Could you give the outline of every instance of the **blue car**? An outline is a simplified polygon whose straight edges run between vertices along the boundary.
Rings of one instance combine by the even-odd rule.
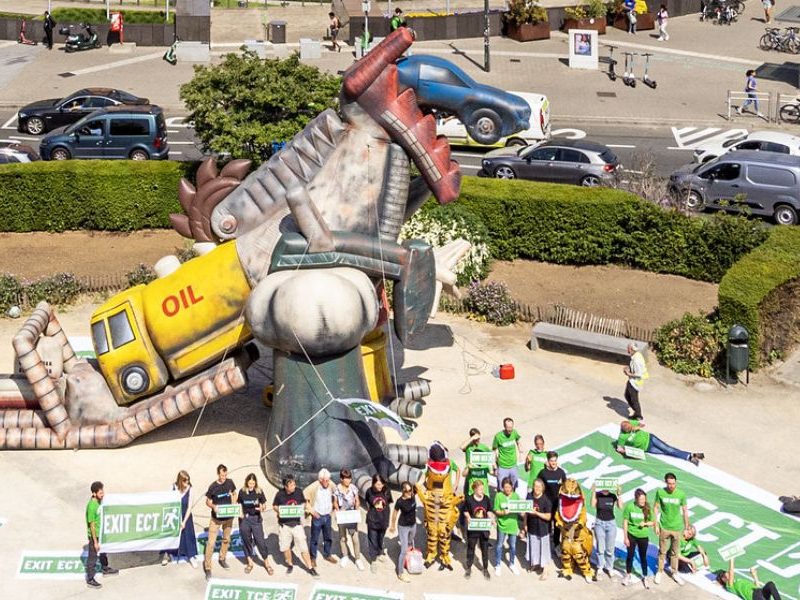
[[[398,59],[397,64],[401,89],[414,88],[420,106],[454,114],[465,124],[469,134],[474,140],[482,144],[493,144],[502,138],[528,129],[531,112],[530,106],[524,99],[493,87],[477,83],[458,67],[446,60],[438,57],[420,55]]]

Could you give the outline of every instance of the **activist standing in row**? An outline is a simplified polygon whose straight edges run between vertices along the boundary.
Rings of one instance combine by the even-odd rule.
[[[495,576],[501,576],[501,570],[504,541],[508,540],[509,554],[509,567],[515,575],[519,575],[520,571],[516,561],[516,542],[519,531],[519,521],[517,513],[509,512],[509,501],[519,500],[519,496],[515,493],[511,478],[502,479],[502,492],[498,492],[495,497],[493,511],[496,515],[497,531],[497,538],[495,550]]]
[[[485,494],[490,495],[489,480],[489,474],[496,467],[493,459],[490,464],[478,464],[473,461],[473,453],[478,452],[482,453],[493,454],[491,449],[486,445],[481,443],[481,431],[474,427],[469,430],[469,437],[460,447],[465,454],[466,465],[462,471],[464,479],[464,495],[467,499],[473,491],[474,482],[481,480]],[[466,515],[465,502],[459,506],[460,515],[457,526],[461,529],[463,540],[468,541],[469,533],[466,527]]]
[[[237,501],[241,506],[242,515],[239,519],[239,528],[247,562],[245,573],[249,574],[252,570],[254,564],[253,560],[256,556],[256,547],[261,555],[266,570],[269,575],[273,575],[274,571],[270,564],[267,546],[264,536],[263,527],[263,514],[267,509],[265,496],[258,484],[255,473],[251,473],[246,476],[244,487],[239,490]]]
[[[655,494],[654,507],[655,532],[659,539],[659,549],[657,563],[657,572],[653,580],[654,584],[660,584],[668,549],[671,550],[670,564],[671,568],[670,576],[679,585],[684,585],[684,580],[678,569],[678,559],[683,532],[690,528],[687,504],[687,498],[685,492],[677,487],[677,480],[676,475],[670,472],[664,476],[665,487],[657,490]]]
[[[526,457],[525,464],[525,469],[528,473],[528,491],[533,490],[533,485],[540,471],[546,466],[547,460],[547,452],[545,449],[545,442],[542,434],[536,434],[534,438],[534,448],[529,451]]]
[[[196,568],[198,564],[197,553],[197,542],[191,509],[194,503],[191,481],[187,471],[180,470],[171,488],[181,494],[181,511],[182,519],[178,549],[166,551],[162,557],[162,566],[166,566],[172,559],[178,560],[183,556],[192,567]]]
[[[614,563],[614,553],[617,530],[614,512],[615,505],[623,509],[620,487],[617,485],[614,493],[607,489],[597,490],[594,483],[591,489],[591,506],[596,509],[596,516],[594,530],[598,560],[598,567],[610,578],[616,575],[613,567]]]
[[[480,545],[482,564],[482,572],[485,579],[489,581],[490,577],[488,568],[489,560],[489,540],[490,532],[486,530],[470,530],[470,524],[473,519],[489,519],[493,517],[491,501],[485,493],[485,485],[483,479],[474,479],[472,483],[472,494],[465,498],[463,514],[466,520],[467,540],[466,567],[465,578],[469,579],[471,575],[471,569],[474,563],[476,545]]]
[[[632,580],[632,570],[635,553],[638,551],[642,572],[642,583],[645,588],[649,589],[648,577],[647,554],[649,542],[649,528],[653,527],[654,523],[646,492],[641,489],[636,489],[634,493],[634,499],[625,506],[623,513],[623,540],[627,549],[626,564],[626,574],[622,581],[622,585],[628,586]]]
[[[405,583],[410,583],[410,578],[404,572],[405,558],[409,548],[413,548],[416,534],[416,510],[417,506],[414,489],[409,481],[404,481],[401,486],[401,495],[395,502],[391,518],[391,525],[388,531],[391,535],[397,530],[398,534],[399,552],[396,571],[398,579]]]
[[[226,570],[230,568],[226,560],[231,538],[233,517],[219,519],[216,510],[218,506],[234,504],[235,488],[233,481],[227,478],[228,469],[223,463],[217,466],[217,478],[209,487],[206,494],[206,504],[211,510],[211,518],[208,529],[208,535],[203,564],[206,579],[211,579],[211,562],[219,530],[222,529],[223,537],[219,553],[219,565]]]
[[[511,480],[513,489],[516,489],[518,480],[517,467],[518,452],[521,452],[519,441],[521,438],[520,434],[514,429],[514,420],[506,417],[503,421],[503,429],[494,436],[492,448],[496,453],[496,461],[497,467],[495,473],[497,481],[501,482],[507,478]]]
[[[314,577],[319,577],[318,573],[311,563],[305,532],[302,523],[302,518],[308,510],[308,504],[302,492],[298,490],[295,478],[291,475],[285,475],[282,481],[283,488],[276,493],[273,502],[273,510],[278,514],[279,534],[279,550],[283,553],[287,566],[286,575],[292,574],[293,568],[292,545],[299,555],[310,574]],[[298,514],[293,516],[281,515],[281,507],[292,507]]]
[[[547,465],[537,474],[537,478],[543,480],[545,487],[545,493],[552,504],[550,527],[554,547],[560,546],[560,529],[555,526],[555,515],[558,504],[559,489],[561,485],[567,478],[566,472],[558,465],[558,453],[550,450],[547,454]]]
[[[98,589],[103,586],[95,578],[98,558],[101,565],[103,575],[110,575],[117,574],[118,570],[109,566],[107,555],[100,552],[100,545],[99,540],[101,523],[100,518],[100,508],[104,495],[104,487],[102,482],[96,481],[90,485],[91,497],[87,504],[85,512],[85,522],[87,527],[88,545],[88,553],[86,565],[86,579],[88,587]]]
[[[365,494],[365,501],[367,505],[367,513],[366,520],[370,567],[372,574],[377,572],[376,560],[384,561],[384,538],[389,525],[390,511],[392,496],[384,477],[376,473],[372,479],[372,484]]]
[[[527,541],[527,549],[526,554],[529,572],[538,570],[540,575],[539,580],[545,580],[548,576],[548,566],[551,562],[550,539],[549,533],[553,510],[551,502],[545,493],[545,483],[540,479],[535,479],[526,499],[533,501],[533,511],[526,514],[524,530]]]
[[[352,560],[359,571],[363,571],[365,567],[361,557],[360,545],[358,531],[358,522],[343,524],[339,521],[344,511],[358,511],[361,505],[357,488],[352,482],[352,472],[343,468],[340,472],[340,482],[334,490],[334,507],[337,513],[337,523],[342,557],[339,563],[343,569],[351,562],[348,556],[348,538],[352,543]]]
[[[310,532],[310,554],[312,567],[316,568],[319,537],[322,533],[323,541],[322,555],[324,559],[331,563],[335,564],[339,561],[331,554],[332,548],[332,518],[334,509],[333,498],[334,487],[331,481],[331,473],[323,467],[318,473],[318,479],[304,489],[303,494],[307,502],[312,517]]]

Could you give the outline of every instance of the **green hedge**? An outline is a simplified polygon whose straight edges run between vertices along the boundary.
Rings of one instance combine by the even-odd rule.
[[[599,264],[616,263],[654,272],[675,274],[698,280],[717,282],[738,259],[766,239],[767,233],[762,222],[720,214],[705,218],[691,217],[675,211],[663,209],[626,192],[605,188],[586,188],[564,185],[465,177],[458,202],[482,220],[490,232],[489,243],[493,258],[507,260],[525,258],[561,264]]]
[[[71,23],[79,23],[102,24],[108,22],[105,9],[81,8],[55,8],[51,13],[53,18],[58,24]],[[119,10],[123,15],[124,24],[165,24],[165,11],[127,10]],[[170,23],[174,22],[174,12],[170,11]],[[112,12],[117,12],[119,8],[112,6]]]
[[[0,169],[0,212],[3,216],[1,229],[7,232],[56,231],[79,229],[126,231],[148,228],[170,227],[168,214],[181,211],[177,198],[178,183],[181,177],[188,176],[195,165],[170,161],[89,161],[73,160],[4,165]]]
[[[771,232],[767,241],[735,264],[724,276],[719,286],[719,308],[722,321],[728,326],[735,324],[743,325],[750,334],[750,366],[754,370],[763,364],[772,348],[762,348],[762,340],[766,330],[771,324],[765,318],[765,301],[782,286],[800,278],[800,227],[776,227]]]

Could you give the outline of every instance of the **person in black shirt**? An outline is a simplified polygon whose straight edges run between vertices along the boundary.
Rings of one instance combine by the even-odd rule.
[[[365,494],[365,500],[367,507],[367,515],[366,520],[367,526],[369,557],[372,573],[377,572],[376,560],[385,561],[383,545],[384,537],[389,525],[390,507],[392,500],[392,496],[384,477],[379,474],[374,474],[372,484]]]
[[[527,538],[527,548],[528,572],[539,570],[541,580],[547,579],[547,566],[551,562],[550,541],[550,524],[552,520],[552,503],[545,493],[545,484],[540,478],[533,481],[533,489],[528,492],[527,499],[533,501],[533,512],[527,513],[524,523],[524,532]]]
[[[318,573],[311,563],[305,532],[300,517],[280,517],[280,506],[303,506],[305,514],[309,512],[308,503],[302,492],[298,490],[295,478],[290,474],[283,478],[283,489],[277,492],[273,501],[273,510],[278,514],[279,534],[279,550],[284,553],[284,557],[287,564],[286,574],[290,574],[293,570],[292,543],[299,554],[305,566],[313,577],[319,577]]]
[[[262,557],[266,571],[271,575],[275,572],[270,564],[267,547],[264,537],[262,512],[266,510],[266,498],[263,492],[258,486],[257,479],[255,473],[249,473],[245,479],[244,488],[239,490],[237,501],[242,507],[242,516],[239,520],[239,528],[244,547],[247,564],[244,572],[249,574],[253,568],[253,560],[257,548]]]
[[[555,514],[557,510],[560,485],[565,481],[567,476],[565,471],[558,466],[558,453],[554,451],[547,452],[547,465],[538,473],[537,478],[543,480],[545,487],[545,494],[552,504],[551,513],[550,529],[553,539],[553,546],[556,547],[560,545],[560,531],[555,525]]]
[[[388,531],[393,534],[399,523],[398,540],[400,548],[396,570],[398,579],[405,583],[410,583],[410,579],[404,572],[404,562],[409,547],[413,547],[416,533],[416,502],[414,490],[410,482],[406,481],[401,484],[401,496],[396,501],[392,512],[391,525]]]
[[[206,504],[211,510],[211,519],[209,525],[203,565],[206,579],[211,579],[211,561],[219,529],[222,528],[223,538],[219,553],[219,564],[226,570],[230,568],[226,561],[227,554],[230,543],[233,518],[219,519],[216,513],[216,506],[234,504],[235,483],[226,477],[228,471],[226,465],[220,464],[217,468],[217,479],[210,485],[206,494]]]
[[[615,505],[622,509],[623,505],[620,489],[618,485],[614,493],[606,489],[597,491],[594,483],[591,489],[592,493],[591,504],[596,510],[596,517],[594,529],[594,533],[597,546],[598,565],[610,579],[617,574],[613,569],[615,544],[617,530],[614,512]]]
[[[488,553],[489,531],[469,530],[469,524],[472,519],[490,519],[492,505],[490,499],[484,492],[484,484],[482,480],[476,478],[472,483],[472,494],[465,499],[463,513],[467,523],[467,558],[465,574],[465,578],[469,579],[471,575],[471,569],[474,562],[476,545],[480,544],[482,559],[482,570],[485,580],[491,579],[488,568],[489,552]]]
[[[56,23],[50,14],[49,11],[45,11],[44,16],[44,21],[43,25],[45,34],[46,42],[49,50],[52,50],[53,44],[53,30],[56,24]]]

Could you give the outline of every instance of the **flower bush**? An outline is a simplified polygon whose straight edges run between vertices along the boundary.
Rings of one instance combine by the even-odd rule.
[[[60,305],[72,303],[83,290],[83,287],[73,273],[60,273],[29,282],[23,283],[23,289],[27,302],[30,306],[34,306],[42,301],[46,301],[52,304],[58,304]]]
[[[661,363],[678,373],[711,378],[722,354],[726,337],[725,328],[716,317],[708,318],[704,316],[687,313],[683,317],[669,322],[658,329],[655,344],[657,355]]]
[[[508,12],[504,13],[504,19],[509,22],[519,26],[526,24],[536,24],[549,21],[546,9],[537,2],[530,0],[510,0]]]
[[[464,306],[472,313],[482,318],[487,322],[498,325],[508,325],[517,321],[517,313],[515,305],[509,294],[507,286],[500,282],[490,281],[486,283],[474,282],[469,286]]]
[[[149,283],[157,278],[156,273],[152,267],[141,262],[137,267],[127,273],[126,276],[129,287],[133,287],[137,285]]]

